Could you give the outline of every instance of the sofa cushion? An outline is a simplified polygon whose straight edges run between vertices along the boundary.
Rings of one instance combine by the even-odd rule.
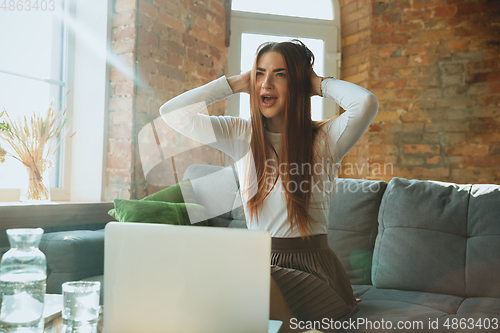
[[[375,288],[373,285],[352,285],[353,293],[356,298],[361,298],[363,294],[372,289]]]
[[[72,231],[49,233],[43,235],[39,248],[46,255],[47,261],[47,277],[46,292],[50,294],[61,294],[61,284],[68,281],[75,281],[92,276],[103,275],[104,249],[104,230],[91,231],[89,230],[80,230],[78,231]]]
[[[467,235],[466,260],[466,295],[469,297],[500,297],[500,185],[480,184],[472,185],[467,213]]]
[[[246,221],[246,218],[244,212],[242,200],[240,191],[236,195],[232,210],[230,216],[233,220],[238,220],[244,222]],[[238,181],[238,185],[239,187],[239,183]],[[245,225],[246,227],[246,222]]]
[[[115,210],[115,214],[119,222],[159,223],[174,225],[191,225],[204,226],[208,225],[206,218],[206,210],[203,206],[191,203],[175,203],[158,201],[144,200],[132,200],[114,199]]]
[[[358,303],[359,311],[350,319],[356,322],[364,320],[364,324],[359,326],[359,330],[349,329],[341,332],[375,332],[379,333],[392,332],[427,332],[431,333],[442,332],[480,332],[484,330],[472,326],[463,330],[453,329],[453,322],[471,325],[471,320],[468,318],[473,318],[475,323],[480,319],[482,323],[490,319],[490,329],[485,331],[492,332],[497,330],[493,329],[493,324],[498,321],[500,310],[500,298],[466,298],[458,296],[412,291],[406,291],[390,289],[378,289],[372,286],[363,286],[353,286],[355,296],[361,298],[361,303]],[[375,328],[383,319],[385,323],[384,328]],[[405,329],[396,329],[398,325],[407,325]],[[369,320],[373,326],[370,328]]]
[[[196,197],[191,184],[190,180],[186,178],[177,184],[168,187],[145,197],[140,200],[143,201],[155,201],[159,202],[180,203],[187,203],[196,204]],[[118,221],[121,221],[119,215],[116,210],[116,205],[115,208],[111,210],[107,213]]]
[[[496,315],[500,316],[500,298],[480,297],[472,297],[464,300],[457,311],[457,314],[478,313],[496,314]]]
[[[330,246],[340,260],[350,279],[352,284],[371,284],[371,270],[373,249],[377,233],[377,218],[381,200],[387,185],[384,181],[338,178],[336,182],[336,193],[331,200],[329,215],[328,238]]]
[[[361,326],[359,330],[349,329],[341,332],[375,332],[379,333],[400,332],[425,332],[434,333],[457,332],[495,332],[499,330],[494,328],[495,323],[500,324],[500,298],[466,298],[458,296],[412,291],[405,291],[390,289],[378,289],[373,286],[355,285],[353,289],[355,296],[361,298],[361,303],[357,303],[360,311],[352,317],[352,321],[367,320],[381,322],[382,318],[386,322],[390,321],[393,325],[392,329],[381,329],[369,329],[365,326]],[[399,321],[407,325],[413,325],[413,320],[421,322],[421,329],[395,329]],[[463,326],[466,322],[470,327],[462,330],[453,329],[454,320],[459,324],[461,320]],[[475,324],[481,323],[489,325],[490,329],[482,329],[477,326],[471,326],[471,317]]]
[[[247,226],[245,220],[232,220],[228,227],[233,228],[247,228]]]
[[[500,272],[500,258],[495,254],[500,253],[500,235],[497,230],[499,221],[493,216],[500,216],[499,205],[494,203],[500,202],[500,185],[463,185],[432,181],[408,180],[394,177],[389,184],[383,198],[379,214],[379,232],[377,237],[373,259],[372,282],[378,288],[385,288],[431,292],[462,296],[500,296],[498,276]]]
[[[190,178],[196,198],[198,203],[207,209],[207,215],[210,225],[217,226],[228,226],[233,219],[232,212],[235,207],[235,202],[239,186],[235,169],[229,168],[224,168],[219,166],[201,165],[189,165],[184,174],[184,178]]]
[[[403,179],[394,177],[389,183],[382,200],[379,215],[379,228],[373,260],[372,282],[378,288],[383,288],[443,293],[452,295],[465,296],[465,275],[464,264],[466,259],[467,213],[470,185],[461,185],[449,183]]]
[[[409,303],[420,306],[424,306],[445,313],[449,313],[456,314],[465,298],[459,296],[413,291],[407,291],[391,289],[385,289],[371,288],[360,297],[361,302],[372,301],[389,301]]]
[[[211,217],[213,218],[209,219],[209,225],[215,227],[227,227],[230,225],[231,221],[232,220],[225,217],[217,216],[215,217]]]
[[[352,316],[349,321],[355,322],[358,326],[353,326],[349,329],[344,330],[341,332],[354,332],[358,333],[365,332],[376,333],[405,332],[433,333],[441,332],[428,327],[430,321],[439,320],[440,317],[447,315],[447,313],[440,311],[428,306],[409,302],[405,299],[362,299],[358,305],[359,311]],[[406,328],[397,326],[399,322],[408,325]]]

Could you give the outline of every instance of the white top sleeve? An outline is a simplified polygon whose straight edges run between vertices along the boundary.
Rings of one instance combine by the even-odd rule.
[[[238,141],[239,136],[247,130],[250,125],[249,121],[237,117],[225,116],[210,116],[199,113],[205,110],[208,105],[231,96],[233,92],[227,81],[224,75],[218,79],[200,87],[188,91],[170,100],[160,107],[160,114],[165,122],[171,127],[180,133],[198,142],[209,145],[235,158],[239,158],[233,154],[241,150],[241,145]]]
[[[251,125],[250,121],[235,117],[225,116],[209,116],[201,113],[208,105],[228,97],[233,94],[225,76],[203,86],[186,92],[165,103],[160,109],[160,113],[165,122],[171,127],[182,134],[201,143],[209,145],[223,151],[237,161],[249,151],[249,144],[251,133]],[[331,148],[330,153],[338,164],[344,156],[358,141],[375,118],[378,108],[378,100],[372,93],[363,88],[351,83],[335,79],[324,79],[322,83],[322,89],[324,97],[333,100],[347,111],[340,116],[330,120],[322,127],[327,135],[326,139],[330,141],[326,146]],[[273,237],[300,237],[298,228],[290,229],[287,211],[280,188],[282,183],[278,182],[274,190],[265,200],[259,218],[259,225],[253,223],[246,209],[244,201],[245,212],[249,228],[269,231]],[[312,227],[313,234],[327,234],[329,204],[325,201],[319,209],[311,209],[311,214],[317,222]],[[245,159],[240,163],[236,162],[241,182],[245,172]],[[277,133],[267,133],[276,140],[271,142],[278,148],[282,137]],[[318,144],[324,145],[324,140]]]
[[[357,142],[362,136],[374,120],[378,111],[378,100],[374,94],[367,90],[355,84],[333,78],[323,79],[322,86],[323,96],[328,99],[333,100],[338,104],[346,111],[338,117],[331,120],[326,124],[328,137],[331,141],[330,144],[331,152],[336,163],[339,163],[347,153]]]

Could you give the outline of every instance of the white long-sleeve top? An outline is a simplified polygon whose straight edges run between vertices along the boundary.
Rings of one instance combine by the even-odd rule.
[[[249,147],[252,130],[251,121],[231,116],[210,116],[199,113],[207,106],[217,101],[225,99],[233,94],[225,75],[205,85],[188,91],[170,100],[160,108],[160,114],[168,125],[184,135],[201,143],[209,145],[222,151],[234,159],[240,183],[243,188],[242,199],[248,228],[266,230],[274,237],[301,237],[298,228],[290,228],[282,182],[279,178],[272,191],[265,199],[257,222],[252,220],[245,204],[251,197],[251,191],[245,191],[249,176],[248,169],[253,170],[253,159]],[[318,151],[321,159],[315,161],[311,168],[319,174],[314,177],[311,189],[311,203],[308,211],[312,218],[311,227],[311,234],[326,234],[328,226],[329,202],[334,173],[343,158],[362,136],[375,118],[378,110],[378,100],[370,91],[351,83],[333,78],[323,79],[322,86],[323,97],[337,102],[346,112],[339,116],[330,120],[320,128],[312,148]],[[279,155],[281,133],[272,133],[266,130],[265,134]],[[294,190],[295,184],[289,184],[289,189]],[[330,172],[319,172],[323,167]]]

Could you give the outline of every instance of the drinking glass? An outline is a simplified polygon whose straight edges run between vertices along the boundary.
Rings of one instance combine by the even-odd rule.
[[[74,332],[96,332],[99,315],[99,308],[100,282],[94,281],[76,281],[74,282],[67,282],[62,285],[63,297],[63,309],[62,313],[63,323],[65,325],[67,333]]]

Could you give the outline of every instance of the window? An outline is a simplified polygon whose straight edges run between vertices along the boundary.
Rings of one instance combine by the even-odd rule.
[[[65,142],[54,159],[56,166],[50,175],[51,189],[51,197],[53,201],[101,201],[103,192],[103,167],[106,148],[104,134],[105,119],[107,115],[108,71],[107,63],[108,45],[108,37],[111,27],[112,1],[92,0],[54,0],[54,10],[50,10],[50,2],[47,10],[12,10],[0,8],[0,44],[5,52],[0,52],[0,110],[6,109],[14,119],[19,115],[31,115],[33,111],[45,112],[51,98],[56,105],[61,104],[61,110],[67,109],[68,119],[72,121],[71,132],[76,132],[75,136]],[[8,157],[5,163],[0,164],[0,201],[14,202],[19,201],[19,183],[21,177],[26,177],[24,166]],[[7,149],[6,144],[2,142],[2,147]]]
[[[44,10],[16,11],[5,10],[0,21],[0,44],[3,50],[11,52],[0,52],[0,110],[6,109],[13,121],[22,116],[30,117],[34,112],[44,114],[52,100],[58,110],[62,110],[66,107],[63,99],[66,87],[66,56],[67,41],[63,18],[65,7],[65,0],[59,0],[49,4],[45,3]],[[20,162],[12,158],[6,158],[5,163],[0,166],[0,189],[18,189],[22,179],[27,177],[24,167]],[[54,165],[50,172],[50,184],[52,188],[60,188],[62,184],[62,174],[63,164],[61,150],[52,158]],[[10,152],[10,147],[1,142],[3,148]]]
[[[305,1],[288,1],[284,0],[274,1],[257,0],[253,1],[233,0],[232,4],[231,25],[231,36],[228,59],[228,77],[251,69],[257,47],[262,43],[268,41],[281,41],[298,38],[308,46],[315,55],[315,62],[314,69],[318,75],[339,77],[340,59],[340,18],[335,16],[339,11],[338,0],[320,0],[315,2],[313,6]],[[326,100],[320,97],[312,97],[312,116],[313,120],[327,119],[338,114],[338,107],[334,102]],[[246,118],[250,117],[249,104],[249,96],[245,94],[238,94],[229,98],[227,114]]]
[[[300,17],[317,19],[332,20],[334,19],[334,14],[331,0],[315,0],[314,2],[310,2],[301,0],[289,1],[291,0],[275,0],[271,1],[267,0],[255,0],[251,1],[243,0],[232,0],[232,10],[258,13]]]

